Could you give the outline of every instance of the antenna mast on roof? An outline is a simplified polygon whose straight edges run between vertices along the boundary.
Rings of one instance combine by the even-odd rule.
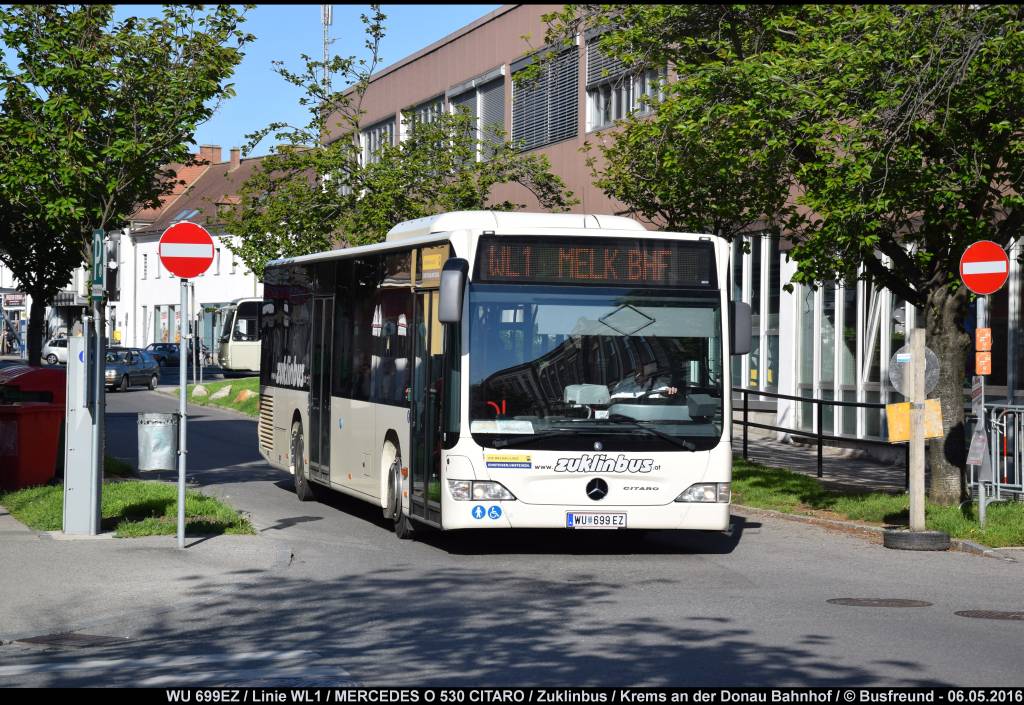
[[[329,28],[333,20],[333,6],[329,4],[321,5],[322,15],[323,37],[323,54],[324,70],[323,83],[325,97],[330,94],[330,83],[329,62],[330,58],[329,47],[330,41],[329,32]]]

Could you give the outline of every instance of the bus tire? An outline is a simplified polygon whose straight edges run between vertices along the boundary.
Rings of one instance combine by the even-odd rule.
[[[405,514],[402,500],[401,459],[397,451],[389,473],[389,501],[392,518],[394,522],[394,532],[399,539],[406,540],[414,538],[415,534],[415,529],[410,518]]]
[[[291,437],[292,466],[294,477],[294,484],[296,495],[300,501],[310,501],[316,498],[308,479],[305,475],[304,448],[304,437],[301,422],[296,421],[292,426]]]

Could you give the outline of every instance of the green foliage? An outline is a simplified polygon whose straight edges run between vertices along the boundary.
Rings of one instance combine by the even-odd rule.
[[[160,17],[145,19],[133,17],[114,23],[111,5],[13,6],[0,7],[0,40],[14,56],[0,71],[0,258],[33,297],[33,323],[41,324],[42,309],[83,261],[92,230],[120,228],[140,206],[157,206],[159,197],[174,187],[175,175],[166,165],[190,162],[190,143],[196,127],[212,115],[220,101],[235,94],[227,80],[243,56],[241,48],[253,38],[239,30],[245,16],[233,7],[166,6]]]
[[[970,342],[962,329],[968,298],[958,279],[959,259],[967,244],[988,238],[1006,247],[1024,222],[1024,7],[1007,5],[781,5],[777,6],[617,5],[571,5],[549,17],[549,41],[556,42],[581,30],[603,27],[602,50],[634,67],[670,65],[669,82],[653,117],[633,116],[621,122],[614,143],[601,146],[601,160],[592,160],[597,184],[631,211],[664,227],[713,231],[728,237],[744,231],[776,231],[793,241],[787,255],[798,264],[792,282],[814,284],[860,275],[924,311],[929,343],[943,362],[938,394],[942,398],[947,442],[932,449],[932,494],[947,502],[957,502],[963,465],[962,420],[963,369]]]
[[[115,530],[118,537],[131,537],[175,534],[177,529],[177,486],[172,483],[145,481],[122,481],[103,484],[101,522],[103,530]],[[0,495],[0,503],[9,510],[14,517],[31,528],[40,531],[61,531],[63,518],[63,485],[47,485],[20,490]],[[186,491],[186,532],[192,534],[226,533],[231,534],[250,534],[255,533],[249,521],[220,501],[193,491]]]
[[[259,276],[268,260],[326,250],[340,245],[353,246],[381,241],[390,228],[402,221],[452,210],[491,208],[506,211],[524,206],[513,200],[492,201],[490,191],[497,184],[517,184],[546,210],[565,210],[576,202],[542,155],[521,154],[498,129],[481,135],[467,114],[442,114],[427,122],[414,122],[412,115],[403,115],[407,136],[399,144],[384,146],[368,164],[361,164],[359,137],[363,118],[362,101],[379,58],[378,51],[385,17],[375,5],[371,16],[363,16],[370,58],[363,61],[335,56],[327,65],[304,55],[305,71],[293,74],[278,63],[277,72],[288,82],[305,90],[301,103],[309,109],[310,121],[303,128],[276,123],[248,136],[247,152],[270,134],[281,142],[240,190],[240,204],[222,214],[222,227],[239,238],[236,254]],[[326,72],[351,88],[333,93],[322,77]],[[479,149],[487,158],[481,161],[475,159]]]
[[[878,492],[843,492],[826,489],[815,478],[786,470],[743,461],[736,458],[733,469],[733,501],[738,504],[795,514],[835,517],[855,521],[904,527],[909,524],[909,497],[905,494],[890,494]],[[1008,502],[989,505],[984,530],[979,526],[976,515],[977,503],[948,506],[931,503],[926,504],[926,525],[928,529],[943,531],[956,538],[969,539],[991,547],[1024,546],[1024,502]]]

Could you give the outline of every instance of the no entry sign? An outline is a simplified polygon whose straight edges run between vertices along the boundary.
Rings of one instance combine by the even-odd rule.
[[[181,221],[167,228],[160,239],[158,248],[161,262],[166,269],[176,276],[185,279],[196,277],[207,270],[214,257],[214,246],[212,237],[203,227],[188,221]]]
[[[996,243],[988,240],[983,240],[970,245],[965,251],[961,258],[960,265],[960,276],[965,285],[973,292],[980,295],[988,295],[996,292],[1005,284],[1009,273],[1009,259],[1003,248]]]

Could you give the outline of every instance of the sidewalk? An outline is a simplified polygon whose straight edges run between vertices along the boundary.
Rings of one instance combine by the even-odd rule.
[[[905,468],[902,463],[891,465],[866,457],[862,453],[848,449],[836,448],[825,446],[823,450],[822,475],[821,481],[824,485],[837,489],[849,489],[903,492],[905,488]],[[770,466],[782,468],[817,477],[817,446],[785,443],[771,439],[750,437],[748,441],[748,457],[750,461]],[[732,447],[735,457],[742,457],[744,439],[733,437]]]
[[[164,613],[186,611],[199,603],[214,600],[288,566],[292,554],[285,544],[260,536],[188,537],[184,551],[178,549],[176,536],[124,539],[112,539],[110,534],[77,539],[28,529],[0,506],[0,593],[5,597],[0,605],[0,642],[85,630],[111,637],[129,637],[136,628]]]

